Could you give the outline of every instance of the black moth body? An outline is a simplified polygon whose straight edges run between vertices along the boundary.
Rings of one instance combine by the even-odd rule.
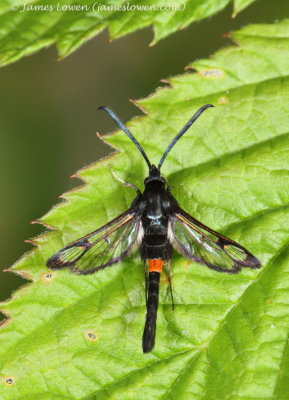
[[[138,247],[145,266],[147,311],[142,342],[143,353],[151,352],[155,343],[160,275],[165,267],[171,290],[170,263],[173,249],[189,259],[205,265],[217,271],[233,274],[239,272],[242,267],[259,268],[261,264],[258,259],[242,246],[230,239],[212,230],[182,210],[168,188],[165,179],[161,176],[160,169],[168,153],[179,139],[189,128],[202,112],[213,105],[205,105],[198,110],[168,146],[157,167],[151,164],[145,152],[131,133],[109,107],[99,107],[108,113],[122,130],[126,133],[140,151],[149,168],[149,176],[144,180],[145,188],[143,193],[131,184],[121,181],[125,185],[133,188],[137,191],[137,195],[129,209],[112,221],[93,232],[67,245],[47,261],[47,268],[58,269],[70,267],[72,272],[79,274],[90,274],[112,265],[122,260],[129,252]]]

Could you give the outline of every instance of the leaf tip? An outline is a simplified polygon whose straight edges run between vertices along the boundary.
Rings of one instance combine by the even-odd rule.
[[[34,220],[30,221],[30,224],[39,224],[43,225],[42,221],[39,219]]]
[[[33,239],[25,239],[24,242],[27,243],[31,244],[35,246],[37,246],[37,241],[36,243],[35,238],[31,238]]]

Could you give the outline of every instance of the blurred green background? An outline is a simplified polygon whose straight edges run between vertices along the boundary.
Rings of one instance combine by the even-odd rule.
[[[148,46],[153,37],[152,29],[148,28],[113,42],[109,43],[107,30],[65,60],[58,62],[55,47],[50,48],[0,70],[1,93],[0,102],[1,143],[0,150],[1,192],[0,200],[1,214],[1,253],[0,264],[1,270],[8,267],[33,246],[23,241],[44,231],[40,225],[31,225],[30,221],[39,218],[58,202],[57,196],[79,184],[78,180],[68,178],[75,171],[107,154],[110,150],[95,136],[95,132],[106,133],[116,128],[107,115],[96,110],[99,105],[109,105],[124,121],[142,113],[127,100],[145,97],[161,85],[160,79],[183,72],[186,65],[196,59],[208,57],[220,48],[230,44],[230,40],[222,35],[250,23],[271,23],[289,16],[289,2],[284,0],[258,0],[234,19],[232,19],[232,5],[214,17],[194,24],[188,28],[173,35],[153,47]],[[0,301],[5,299],[25,281],[13,274],[0,272]]]

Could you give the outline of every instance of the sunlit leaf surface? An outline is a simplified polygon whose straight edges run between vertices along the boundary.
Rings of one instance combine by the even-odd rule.
[[[67,201],[51,210],[41,221],[57,230],[35,239],[39,247],[14,265],[14,270],[30,276],[33,282],[15,293],[13,299],[1,305],[3,310],[10,318],[0,330],[0,398],[7,400],[82,400],[127,399],[269,400],[289,400],[289,357],[288,348],[289,324],[289,250],[288,246],[289,186],[289,100],[289,20],[274,25],[258,25],[246,27],[232,35],[238,44],[224,49],[211,58],[192,63],[193,72],[171,78],[169,88],[160,89],[152,96],[137,103],[149,114],[130,121],[129,126],[154,162],[158,161],[168,142],[200,106],[207,103],[216,104],[215,108],[207,110],[173,150],[163,165],[163,173],[173,187],[173,192],[185,210],[209,226],[229,236],[247,248],[260,259],[263,265],[259,271],[244,270],[235,276],[219,273],[175,255],[172,262],[175,309],[172,313],[166,278],[162,279],[156,346],[152,353],[144,355],[141,348],[141,338],[145,315],[143,266],[136,254],[122,263],[91,276],[76,276],[66,270],[51,272],[44,267],[46,260],[67,243],[95,229],[125,210],[133,199],[135,193],[114,179],[109,164],[119,176],[143,188],[143,180],[147,173],[145,164],[133,145],[122,132],[109,136],[106,140],[122,152],[80,171],[79,175],[87,184],[65,195]]]

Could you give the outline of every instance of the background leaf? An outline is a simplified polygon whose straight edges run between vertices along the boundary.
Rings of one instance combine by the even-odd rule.
[[[231,399],[235,400],[274,399],[288,400],[288,349],[289,257],[287,219],[289,195],[288,124],[289,20],[273,25],[258,25],[247,27],[232,35],[239,45],[224,49],[210,59],[193,63],[190,67],[197,70],[169,80],[170,87],[159,90],[152,96],[137,103],[149,116],[135,119],[128,124],[153,161],[158,161],[167,143],[200,105],[213,102],[217,107],[206,112],[170,155],[163,167],[163,172],[174,189],[174,194],[185,209],[213,229],[217,229],[249,248],[263,263],[261,271],[245,270],[235,276],[221,274],[185,260],[176,254],[173,259],[173,283],[176,308],[172,313],[166,282],[162,282],[156,346],[152,354],[142,355],[141,338],[145,313],[145,304],[142,266],[137,255],[114,267],[91,276],[75,276],[67,271],[48,272],[44,262],[63,245],[103,224],[128,207],[135,194],[113,179],[108,164],[123,178],[141,187],[147,172],[143,161],[123,132],[110,136],[105,140],[122,151],[77,173],[87,184],[63,196],[69,201],[58,205],[42,219],[43,223],[57,229],[34,240],[38,247],[15,265],[14,270],[32,278],[33,282],[16,293],[13,300],[2,304],[2,310],[12,318],[1,328],[0,362],[1,374],[0,394],[6,399],[139,399],[145,395],[146,399]]]
[[[250,5],[250,4],[254,2],[256,0],[235,0],[234,3],[234,16]]]
[[[180,2],[156,0],[130,1],[116,0],[108,2],[97,2],[93,0],[77,3],[71,0],[60,0],[56,2],[49,0],[42,1],[34,0],[4,0],[0,6],[0,65],[5,65],[15,61],[24,56],[31,54],[56,42],[60,58],[65,57],[81,46],[84,42],[98,34],[105,28],[109,28],[111,38],[115,39],[139,29],[152,25],[155,32],[154,43],[174,32],[187,26],[192,22],[206,18],[223,9],[231,0],[186,0]],[[235,0],[235,15],[254,0]],[[180,10],[169,10],[157,9],[165,4],[168,8],[170,4],[180,7]],[[154,6],[156,10],[138,10],[139,6]],[[78,6],[83,6],[78,9],[72,9]],[[110,9],[104,9],[104,7],[111,7]],[[128,5],[131,9],[127,10]],[[120,8],[115,10],[113,7]]]

